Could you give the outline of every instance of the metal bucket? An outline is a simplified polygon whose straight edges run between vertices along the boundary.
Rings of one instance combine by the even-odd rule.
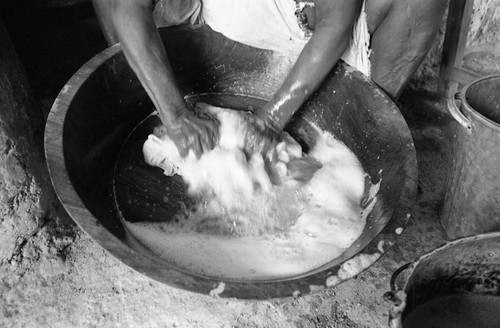
[[[307,146],[313,145],[316,140],[311,123],[332,133],[355,153],[374,183],[381,182],[377,197],[361,236],[340,256],[321,266],[299,275],[276,279],[229,279],[219,276],[202,275],[178,266],[149,249],[131,234],[120,218],[112,192],[113,172],[122,147],[131,133],[153,111],[153,105],[127,63],[118,44],[102,52],[82,67],[63,88],[54,103],[46,124],[45,145],[47,161],[52,181],[60,200],[74,221],[100,245],[135,270],[164,283],[188,290],[225,297],[254,298],[280,297],[303,294],[333,285],[354,276],[377,260],[395,241],[409,219],[416,191],[416,157],[409,129],[394,103],[370,80],[359,72],[345,65],[340,65],[326,78],[325,82],[287,127],[288,131],[298,137]],[[275,53],[242,45],[228,39],[206,27],[195,28],[183,27],[162,29],[161,33],[181,91],[188,99],[209,97],[218,106],[234,108],[244,105],[247,111],[262,105],[279,86],[291,61]],[[150,212],[156,219],[171,220],[175,215],[175,204],[187,198],[181,191],[159,209],[163,216]],[[150,195],[151,185],[147,179],[136,182],[143,195]],[[138,216],[135,221],[148,219],[147,206],[137,206]],[[177,185],[165,185],[171,187],[183,190]]]
[[[453,142],[451,163],[446,185],[444,205],[442,209],[440,220],[449,238],[453,239],[488,232],[500,231],[500,76],[496,75],[482,78],[474,81],[467,85],[457,97],[461,104],[459,109],[454,99],[448,99],[448,109],[458,123],[453,127],[452,134]]]
[[[391,291],[385,294],[384,298],[391,303],[389,314],[389,327],[394,328],[437,327],[443,328],[450,327],[456,328],[465,327],[481,328],[486,327],[500,327],[500,233],[489,233],[455,240],[421,257],[416,261],[403,266],[395,271],[391,280]],[[404,279],[397,279],[402,272],[406,273]]]

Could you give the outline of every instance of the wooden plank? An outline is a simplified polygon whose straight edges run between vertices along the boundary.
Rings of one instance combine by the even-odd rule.
[[[439,93],[445,96],[452,96],[456,91],[458,84],[454,79],[455,69],[461,66],[468,33],[473,5],[474,0],[452,0],[449,5],[447,22],[442,54],[439,80],[438,89]]]

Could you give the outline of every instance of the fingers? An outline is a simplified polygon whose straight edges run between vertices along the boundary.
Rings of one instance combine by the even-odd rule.
[[[219,132],[220,122],[213,116],[209,113],[205,111],[196,111],[191,119],[191,123],[193,123],[194,133],[198,134],[202,144],[203,150],[205,151],[213,149],[218,143],[219,139]]]
[[[199,159],[203,153],[204,152],[204,148],[202,144],[202,142],[200,138],[194,137],[192,141],[191,148],[191,149],[194,153],[196,157],[197,158]]]
[[[295,180],[300,181],[306,182],[312,179],[315,172],[319,170],[322,166],[322,164],[311,157],[303,157],[301,158],[296,158],[291,160],[287,165],[288,172],[291,178]]]
[[[279,134],[273,130],[268,128],[265,121],[255,116],[247,116],[246,119],[247,124],[246,131],[245,135],[246,140],[245,149],[248,154],[246,155],[250,155],[258,153],[262,154],[264,158],[271,157],[271,161],[274,154],[274,149],[281,138]]]
[[[202,147],[203,151],[207,151],[211,150],[218,144],[219,138],[219,130],[218,125],[213,123],[209,123],[206,121],[199,126],[199,130],[194,133],[197,135]]]
[[[186,157],[190,150],[194,153],[197,158],[200,158],[204,151],[206,147],[204,147],[199,137],[195,135],[181,135],[176,138],[172,136],[181,157]]]
[[[214,119],[213,121],[208,121],[210,122],[205,124],[207,124],[205,128],[206,134],[206,138],[203,139],[206,141],[205,147],[206,145],[206,150],[210,150],[214,148],[219,142],[220,135],[219,132],[220,123],[218,120]]]
[[[211,117],[209,116],[190,115],[182,118],[178,124],[178,128],[171,131],[170,135],[175,142],[181,156],[184,157],[188,154],[191,149],[198,159],[203,153],[213,149],[218,144],[219,136],[219,122]]]
[[[172,136],[171,135],[172,139],[176,145],[178,150],[181,157],[186,157],[190,148],[190,147],[187,140],[181,136],[180,138],[175,138]]]

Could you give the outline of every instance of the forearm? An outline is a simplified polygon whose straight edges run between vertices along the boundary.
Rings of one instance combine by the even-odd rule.
[[[343,36],[331,43],[338,46],[332,47],[330,46],[325,48],[324,38],[320,37],[316,31],[315,34],[304,48],[286,79],[268,104],[263,109],[261,114],[270,119],[279,129],[283,129],[286,124],[294,114],[307,99],[318,87],[340,58],[347,46],[348,39]]]
[[[154,22],[151,10],[151,1],[141,0],[115,0],[113,3],[112,18],[118,38],[128,62],[148,94],[157,109],[164,124],[170,124],[174,122],[177,114],[185,109],[185,103],[176,84],[174,76],[164,47]]]
[[[112,20],[111,16],[112,10],[112,1],[108,0],[92,0],[92,4],[97,17],[99,22],[100,27],[107,42],[109,46],[113,45],[119,42],[115,27]]]
[[[294,114],[307,99],[319,86],[338,61],[346,49],[352,36],[352,30],[355,19],[359,12],[359,2],[354,0],[347,0],[339,4],[318,8],[317,11],[331,13],[320,17],[315,27],[313,35],[302,51],[294,65],[281,86],[267,105],[261,110],[259,114],[268,118],[277,128],[282,129]]]

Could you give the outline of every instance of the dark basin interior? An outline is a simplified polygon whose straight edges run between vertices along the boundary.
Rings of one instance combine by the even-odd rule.
[[[219,285],[221,278],[201,276],[181,269],[162,259],[138,242],[123,226],[116,211],[111,184],[115,163],[120,150],[130,132],[153,111],[153,107],[145,92],[126,62],[119,46],[114,46],[97,55],[79,70],[61,91],[53,106],[47,122],[45,140],[47,161],[54,186],[62,203],[75,222],[106,250],[134,269],[152,278],[173,286],[207,294]],[[359,253],[372,254],[385,252],[396,240],[397,236],[407,223],[415,197],[417,169],[415,151],[409,130],[396,106],[378,87],[360,73],[341,63],[333,71],[322,86],[303,107],[286,129],[306,146],[314,144],[315,136],[310,123],[332,133],[355,153],[374,183],[381,182],[376,205],[368,217],[364,232],[342,256],[327,264],[303,275],[268,281],[226,281],[221,296],[245,298],[263,298],[289,296],[298,292],[303,294],[315,290],[314,286],[326,286],[328,277],[335,275],[343,263]],[[273,94],[290,65],[290,60],[278,54],[242,45],[229,40],[206,27],[161,29],[161,33],[181,89],[186,96],[195,97],[210,94],[228,94],[265,101]],[[218,97],[215,105],[232,107],[225,97]]]
[[[500,76],[497,75],[484,78],[468,86],[465,92],[465,99],[470,107],[486,118],[497,124],[500,124]]]

